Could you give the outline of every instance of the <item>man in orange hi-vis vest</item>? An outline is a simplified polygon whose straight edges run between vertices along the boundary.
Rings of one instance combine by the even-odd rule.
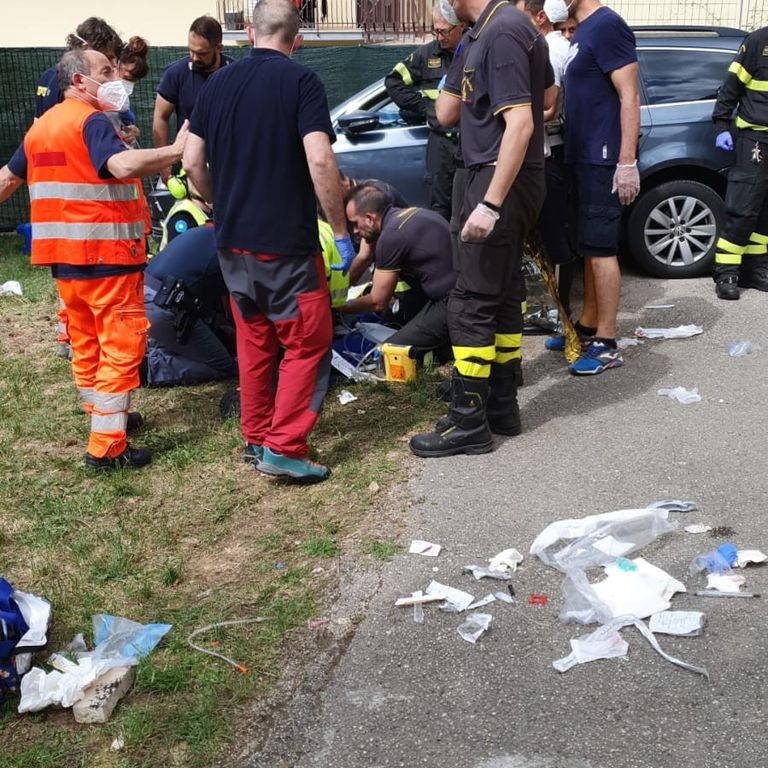
[[[0,203],[27,180],[31,204],[32,240],[31,263],[51,267],[60,296],[68,309],[68,327],[73,349],[72,367],[76,384],[92,423],[85,461],[88,469],[140,468],[151,461],[149,450],[133,448],[127,443],[130,394],[139,384],[138,367],[144,355],[147,324],[143,303],[143,271],[146,259],[145,238],[145,204],[139,179],[181,159],[188,129],[183,125],[173,146],[141,150],[127,148],[104,112],[123,110],[129,97],[111,62],[97,51],[77,49],[64,54],[58,66],[59,85],[64,94],[63,101],[46,112],[30,129],[9,163],[0,170]]]

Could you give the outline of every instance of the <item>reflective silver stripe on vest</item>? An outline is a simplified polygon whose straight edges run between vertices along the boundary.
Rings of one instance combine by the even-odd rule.
[[[37,182],[29,186],[29,195],[31,200],[55,199],[81,201],[104,201],[121,202],[138,200],[138,189],[136,184],[100,184],[49,182]]]
[[[144,222],[122,223],[77,223],[49,222],[49,223],[32,223],[32,239],[42,240],[47,239],[80,240],[131,240],[143,237],[144,231]]]

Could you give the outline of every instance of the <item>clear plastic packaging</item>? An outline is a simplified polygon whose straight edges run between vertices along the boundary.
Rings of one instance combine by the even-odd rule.
[[[661,388],[657,390],[657,395],[666,396],[684,405],[697,403],[701,402],[702,399],[698,392],[697,386],[690,390],[679,386],[672,388]]]
[[[761,347],[747,340],[739,341],[726,342],[725,348],[729,356],[736,357],[747,356],[761,351]]]
[[[470,643],[475,644],[482,635],[489,627],[493,618],[490,614],[480,613],[473,613],[468,615],[466,620],[456,630],[462,638]]]
[[[692,561],[689,568],[689,573],[694,574],[703,571],[707,571],[707,573],[724,574],[730,573],[732,568],[737,562],[737,551],[735,546],[731,542],[726,542],[713,551],[699,555]]]

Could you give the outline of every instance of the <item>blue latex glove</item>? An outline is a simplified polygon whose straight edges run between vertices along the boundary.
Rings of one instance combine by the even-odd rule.
[[[722,150],[727,151],[732,151],[734,148],[733,140],[730,131],[723,131],[717,135],[715,143],[716,147]]]
[[[342,264],[335,264],[330,267],[334,271],[340,271],[346,275],[355,257],[355,252],[349,234],[342,237],[334,237],[334,244],[340,255],[342,260]]]

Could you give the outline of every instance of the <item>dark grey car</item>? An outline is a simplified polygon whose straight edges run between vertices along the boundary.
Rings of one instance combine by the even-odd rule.
[[[715,131],[711,118],[716,94],[746,32],[737,29],[693,27],[635,27],[640,68],[641,126],[638,161],[642,181],[641,192],[625,216],[625,242],[635,262],[645,271],[657,277],[692,277],[710,273],[717,236],[723,221],[726,172],[731,160],[729,154],[715,148]],[[395,185],[414,206],[426,204],[424,178],[427,126],[407,126],[400,118],[380,79],[331,111],[338,138],[335,149],[341,169],[351,177],[378,177]]]

